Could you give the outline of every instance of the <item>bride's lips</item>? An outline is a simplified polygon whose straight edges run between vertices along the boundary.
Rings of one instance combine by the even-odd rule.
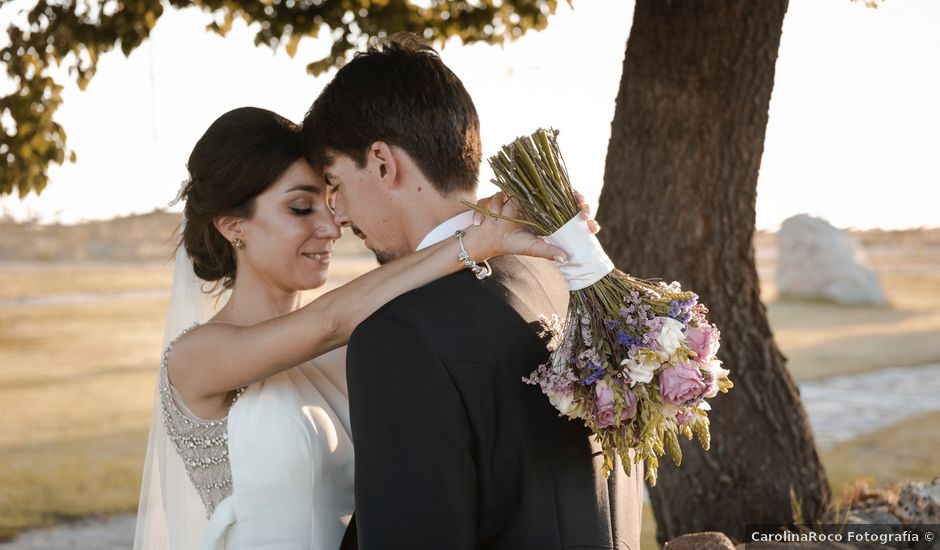
[[[331,263],[332,251],[321,251],[319,252],[302,253],[303,256],[315,262],[325,265]]]

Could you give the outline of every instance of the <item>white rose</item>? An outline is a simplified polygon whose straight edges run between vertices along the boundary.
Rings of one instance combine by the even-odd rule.
[[[709,391],[703,396],[708,399],[715,397],[719,393],[717,381],[725,377],[730,374],[730,370],[722,368],[722,361],[717,359],[713,359],[705,363],[701,364],[702,369],[709,373],[708,375],[713,381],[710,385]]]
[[[658,342],[662,349],[665,358],[671,357],[685,340],[685,335],[682,331],[684,325],[680,322],[674,319],[666,317],[658,317],[662,324],[662,328],[658,340]]]
[[[574,401],[573,392],[548,392],[548,396],[551,404],[564,415],[571,417],[571,414],[576,408]]]
[[[662,365],[646,354],[640,354],[639,361],[631,358],[624,359],[621,363],[631,380],[630,385],[631,389],[637,382],[646,383],[650,383],[655,372],[659,370]]]

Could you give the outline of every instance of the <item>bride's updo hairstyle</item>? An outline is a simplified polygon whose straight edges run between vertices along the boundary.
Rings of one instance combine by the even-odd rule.
[[[191,177],[180,195],[185,201],[185,224],[180,242],[192,260],[195,274],[207,282],[220,282],[224,288],[232,288],[236,274],[236,263],[233,248],[214,225],[214,219],[225,214],[249,220],[253,216],[256,197],[267,189],[297,160],[303,158],[298,126],[273,112],[255,107],[243,107],[226,113],[213,122],[194,147],[187,165]]]

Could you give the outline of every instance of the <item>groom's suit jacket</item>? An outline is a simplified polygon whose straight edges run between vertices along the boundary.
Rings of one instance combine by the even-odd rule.
[[[565,316],[568,292],[557,270],[547,261],[505,256],[491,260],[494,276],[481,281],[465,270],[408,293],[385,305],[356,329],[348,346],[347,373],[355,457],[355,516],[343,545],[368,550],[478,549],[509,550],[598,549],[638,549],[642,493],[642,469],[636,466],[628,478],[619,467],[607,480],[601,475],[599,451],[581,422],[562,418],[537,387],[521,381],[549,357],[544,342],[538,337],[539,314]]]

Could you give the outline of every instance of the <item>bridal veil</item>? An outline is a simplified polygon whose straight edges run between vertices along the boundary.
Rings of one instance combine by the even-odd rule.
[[[153,377],[156,387],[152,410],[133,550],[186,550],[199,548],[206,525],[205,508],[198,493],[190,481],[183,463],[168,437],[164,425],[157,377]],[[197,323],[203,323],[214,315],[217,303],[224,303],[224,299],[217,299],[203,291],[204,282],[195,275],[191,261],[181,244],[176,251],[173,279],[163,341],[163,350],[184,330]],[[185,216],[179,228],[182,235]]]

